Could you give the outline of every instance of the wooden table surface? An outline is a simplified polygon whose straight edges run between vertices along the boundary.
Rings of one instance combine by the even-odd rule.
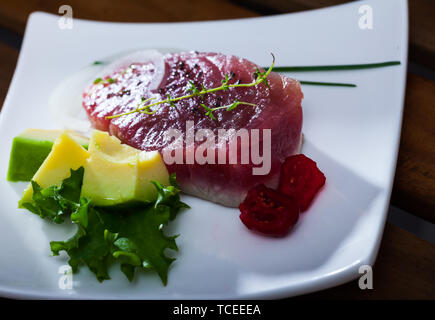
[[[391,204],[435,224],[435,82],[415,73],[408,73],[408,79],[401,141]],[[435,246],[394,225],[387,222],[378,258],[373,270],[374,282],[374,290],[360,290],[356,280],[341,286],[303,296],[302,299],[435,299]],[[236,0],[232,1],[212,0],[158,0],[92,1],[75,0],[67,2],[74,9],[74,17],[106,21],[155,22],[208,20],[250,17],[268,14],[291,12],[322,7],[347,2],[342,0],[272,0],[268,1],[252,0]],[[27,16],[34,11],[44,11],[58,14],[58,9],[65,1],[45,0],[12,1],[0,0],[0,105],[3,104],[19,53],[19,43],[24,32]],[[435,3],[431,0],[410,0],[410,60],[428,70],[435,67]]]

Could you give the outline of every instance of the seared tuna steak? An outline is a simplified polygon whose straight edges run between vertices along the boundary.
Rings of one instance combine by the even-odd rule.
[[[132,111],[149,98],[147,104],[162,100],[191,94],[192,83],[197,89],[219,87],[227,74],[229,78],[229,84],[248,84],[256,80],[257,65],[245,59],[234,56],[213,53],[183,52],[164,55],[164,70],[160,70],[151,62],[137,63],[121,66],[86,89],[83,96],[83,105],[94,127],[109,132],[128,145],[144,150],[158,150],[163,154],[170,149],[170,156],[181,155],[182,159],[166,161],[168,171],[176,173],[178,184],[184,192],[231,207],[238,206],[250,188],[261,183],[271,187],[277,187],[280,166],[286,157],[299,152],[301,144],[302,114],[301,103],[303,96],[299,82],[273,72],[268,75],[268,85],[262,83],[252,87],[238,87],[181,100],[172,104],[166,103],[150,108],[157,111],[152,115],[138,112],[111,119],[106,117]],[[248,102],[228,111],[224,108],[213,112],[214,119],[206,115],[206,107],[211,108],[230,105],[236,101]],[[205,136],[216,143],[213,148],[205,150]],[[174,145],[174,132],[181,132],[183,140]],[[163,76],[160,84],[153,84],[153,77],[159,77]],[[241,142],[247,134],[249,138],[246,144]],[[196,139],[188,141],[196,133]],[[261,158],[254,159],[254,153]]]

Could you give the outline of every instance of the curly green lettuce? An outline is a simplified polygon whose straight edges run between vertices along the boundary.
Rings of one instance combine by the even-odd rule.
[[[42,189],[36,182],[32,181],[33,193],[32,202],[22,205],[27,209],[43,218],[60,224],[68,217],[78,227],[75,235],[64,241],[51,241],[50,245],[53,255],[59,255],[59,251],[65,251],[69,256],[69,263],[74,273],[78,272],[80,266],[85,265],[92,271],[100,282],[109,279],[108,269],[114,261],[119,261],[121,270],[125,274],[129,281],[133,281],[136,270],[155,270],[165,286],[167,284],[169,267],[175,259],[165,253],[166,249],[179,251],[175,240],[178,235],[170,236],[164,235],[164,227],[184,208],[190,207],[180,200],[179,191],[174,175],[170,177],[171,185],[164,186],[153,180],[158,196],[153,204],[145,203],[127,207],[94,207],[88,199],[80,197],[84,169],[71,170],[71,176],[63,181],[59,188],[54,186]]]

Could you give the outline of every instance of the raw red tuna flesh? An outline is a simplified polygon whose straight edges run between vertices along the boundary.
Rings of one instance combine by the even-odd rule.
[[[185,52],[164,55],[165,66],[164,77],[158,88],[150,91],[149,85],[155,71],[153,65],[149,63],[126,66],[106,76],[116,80],[91,85],[83,94],[83,105],[93,126],[97,129],[107,131],[125,143],[141,150],[162,150],[171,142],[164,139],[164,132],[171,128],[177,129],[185,134],[187,121],[193,121],[195,130],[202,129],[210,129],[217,137],[219,129],[260,129],[260,153],[262,149],[262,136],[261,129],[271,129],[271,169],[267,175],[254,175],[251,168],[261,166],[253,163],[239,164],[191,164],[175,164],[167,165],[169,172],[175,172],[179,186],[184,192],[231,207],[237,207],[244,198],[248,190],[261,183],[273,188],[277,187],[281,164],[287,156],[299,153],[301,144],[302,114],[301,103],[303,95],[298,81],[272,72],[268,77],[269,88],[263,83],[254,87],[236,88],[176,102],[174,108],[167,104],[158,106],[157,112],[152,115],[136,113],[112,119],[105,117],[134,110],[143,99],[158,97],[153,102],[166,99],[168,94],[173,98],[188,94],[189,80],[199,87],[212,88],[220,86],[223,79],[227,73],[232,76],[229,83],[251,83],[254,79],[257,65],[245,59],[234,56],[215,53]],[[257,106],[240,105],[231,111],[219,110],[214,112],[216,121],[207,117],[201,103],[211,107],[231,104],[236,100],[253,103]],[[228,158],[228,142],[218,147],[226,149]],[[193,151],[203,142],[195,142]],[[239,143],[239,153],[243,151]]]

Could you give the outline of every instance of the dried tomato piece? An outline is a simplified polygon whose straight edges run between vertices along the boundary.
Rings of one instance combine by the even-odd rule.
[[[299,217],[299,208],[297,202],[293,199],[261,184],[251,189],[244,200],[239,206],[241,212],[240,217],[241,221],[250,229],[255,230],[261,233],[270,235],[281,236],[285,235],[292,226],[295,225]]]
[[[278,190],[282,193],[294,198],[298,202],[301,212],[306,210],[310,205],[314,197],[320,189],[325,183],[326,179],[324,174],[319,169],[314,161],[302,154],[287,157],[281,168],[281,175]]]

